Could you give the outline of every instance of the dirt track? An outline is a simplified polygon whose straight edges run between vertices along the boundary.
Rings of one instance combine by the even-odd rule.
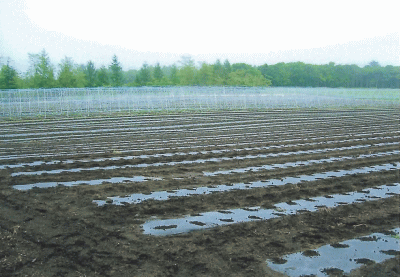
[[[174,218],[208,212],[248,207],[271,209],[278,203],[321,196],[347,193],[399,182],[399,170],[386,170],[363,174],[354,174],[279,186],[270,186],[171,198],[165,201],[149,200],[136,204],[113,205],[107,197],[183,189],[192,189],[253,182],[326,172],[400,163],[399,110],[318,111],[286,110],[271,112],[221,112],[197,114],[149,115],[104,118],[9,122],[0,122],[0,276],[222,276],[280,276],[266,267],[265,259],[278,259],[283,255],[316,248],[320,246],[399,227],[399,195],[373,201],[368,201],[270,219],[234,224],[170,236],[155,236],[143,234],[142,224],[149,220]],[[366,265],[350,274],[357,276],[397,276],[399,269],[398,256],[383,263]],[[18,190],[12,186],[59,182],[83,181],[75,186],[59,186]],[[99,185],[87,185],[91,180],[121,177],[127,178],[142,176],[149,178],[143,182],[106,182]],[[318,160],[315,164],[269,168],[264,166]],[[99,206],[92,200],[107,200],[107,205]]]

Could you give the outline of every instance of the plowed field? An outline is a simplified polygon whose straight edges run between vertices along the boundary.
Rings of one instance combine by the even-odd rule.
[[[309,253],[324,245],[331,245],[377,232],[395,235],[389,231],[399,227],[400,113],[398,109],[372,110],[280,110],[264,112],[253,111],[133,115],[128,116],[10,121],[0,121],[0,276],[284,276],[267,266],[273,261],[279,263],[285,255],[299,252]],[[361,262],[358,269],[348,272],[329,270],[319,274],[362,276],[399,276],[399,246],[398,239],[393,251],[383,263]],[[354,199],[328,204],[328,200],[354,195]],[[322,201],[307,207],[300,203],[312,203]],[[382,195],[370,196],[380,190]]]

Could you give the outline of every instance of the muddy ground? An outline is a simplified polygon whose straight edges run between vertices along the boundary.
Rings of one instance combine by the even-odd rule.
[[[100,207],[92,200],[106,200],[111,196],[122,196],[130,194],[251,182],[368,166],[400,162],[399,153],[364,157],[359,156],[397,151],[400,133],[399,124],[400,114],[398,110],[313,111],[305,110],[283,110],[266,112],[214,112],[194,114],[149,115],[97,118],[0,121],[0,229],[0,276],[282,276],[266,267],[266,259],[278,259],[286,254],[312,249],[377,232],[384,232],[400,226],[400,195],[394,195],[389,198],[347,205],[266,220],[235,224],[170,236],[144,235],[141,225],[147,221],[159,218],[172,218],[205,212],[247,207],[273,208],[277,203],[333,194],[351,192],[399,182],[399,170],[393,170],[331,178],[286,185],[175,198],[165,201],[148,200],[138,204],[127,204],[120,206],[109,204]],[[100,185],[81,184],[73,187],[60,186],[19,191],[12,186],[45,182],[85,181],[132,176],[158,177],[141,182],[104,183]],[[286,168],[207,176],[203,173],[291,162],[332,158],[353,157],[347,160]],[[351,272],[350,276],[398,276],[400,272],[398,255],[380,264],[367,264]],[[47,173],[15,176],[20,172],[31,172],[48,171]],[[232,158],[221,161],[208,161],[213,158]],[[362,145],[356,149],[336,148]],[[260,154],[270,155],[266,157],[249,157]],[[56,169],[64,169],[59,173],[50,173]],[[317,153],[300,151],[323,150]],[[181,161],[195,161],[190,164]]]

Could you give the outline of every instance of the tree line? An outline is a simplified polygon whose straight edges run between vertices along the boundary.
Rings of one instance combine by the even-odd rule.
[[[237,63],[231,64],[227,59],[223,63],[218,59],[213,65],[203,62],[196,65],[194,60],[188,56],[183,56],[178,63],[167,66],[162,66],[158,63],[150,65],[145,62],[139,70],[131,70],[123,71],[120,63],[116,55],[113,56],[110,65],[96,68],[93,62],[89,61],[85,64],[76,64],[71,57],[65,57],[56,67],[52,64],[46,51],[42,49],[40,53],[28,54],[30,66],[26,73],[20,74],[11,64],[10,59],[0,67],[0,89],[33,88],[50,88],[97,87],[146,86],[188,86],[192,85],[205,86],[276,86],[309,87],[384,88],[400,88],[400,67],[389,65],[382,67],[378,62],[374,61],[363,67],[356,65],[342,65],[331,62],[324,65],[307,64],[302,62],[282,63],[271,65],[266,64],[259,66],[254,66],[244,63]]]

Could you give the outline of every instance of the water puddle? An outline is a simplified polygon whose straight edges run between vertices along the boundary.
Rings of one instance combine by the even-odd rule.
[[[291,204],[283,203],[276,204],[274,209],[262,209],[259,207],[241,208],[228,210],[222,213],[217,211],[201,213],[194,216],[186,216],[182,218],[178,218],[159,220],[154,220],[146,222],[142,226],[144,234],[159,236],[160,235],[172,235],[181,233],[185,233],[197,230],[202,230],[219,226],[259,220],[266,220],[282,216],[295,214],[299,212],[303,212],[308,211],[313,212],[322,209],[327,209],[336,207],[340,205],[345,205],[367,201],[373,201],[390,197],[394,194],[400,194],[400,183],[389,185],[384,185],[373,188],[369,188],[367,192],[352,192],[344,194],[336,194],[332,195],[328,198],[323,196],[311,198],[312,201],[306,200],[293,200]],[[191,223],[196,221],[196,224]]]
[[[66,172],[75,172],[103,170],[110,170],[132,168],[164,166],[172,166],[184,164],[197,164],[211,162],[216,162],[238,160],[242,160],[262,158],[267,158],[284,156],[288,156],[323,153],[335,151],[344,151],[356,149],[368,148],[373,146],[377,147],[381,146],[396,145],[400,144],[400,142],[390,142],[386,143],[380,143],[372,145],[360,145],[334,148],[330,148],[307,150],[296,151],[276,153],[251,155],[232,157],[211,158],[207,159],[188,160],[173,162],[143,163],[142,164],[130,165],[98,167],[83,168],[63,169],[36,171],[22,172],[15,172],[10,175],[13,177],[24,175],[60,174]],[[242,173],[247,171],[270,170],[276,168],[284,168],[326,162],[338,161],[332,159],[302,161],[284,164],[267,165],[259,167],[251,167],[240,169],[235,169],[226,171],[208,172],[202,173],[206,176],[214,176],[220,174]],[[174,154],[156,154],[152,156],[163,156],[168,157]],[[106,160],[100,157],[99,159],[93,159],[93,162],[98,162]],[[400,151],[383,152],[385,153],[390,153],[388,155],[400,153]],[[65,164],[72,163],[74,160],[67,160],[62,163]],[[151,155],[141,155],[140,158],[147,158]],[[107,159],[111,160],[117,160],[121,158],[116,157]],[[124,157],[124,159],[133,159],[133,155],[132,156]],[[335,159],[345,160],[344,159],[353,157],[343,157]],[[49,164],[57,164],[54,160],[53,162],[49,162]],[[219,151],[219,150],[209,151],[215,153]],[[31,164],[37,165],[40,162],[36,162]],[[189,155],[193,154],[196,152],[190,152]],[[371,155],[378,155],[376,154],[368,154]]]
[[[14,185],[13,188],[19,190],[29,190],[35,188],[47,188],[61,186],[66,186],[71,187],[69,186],[86,185],[99,185],[105,183],[112,183],[135,182],[144,182],[150,180],[161,180],[161,178],[139,176],[135,176],[131,178],[127,177],[115,177],[107,179],[87,180],[72,181],[64,182],[44,182],[31,184],[19,185]]]
[[[270,186],[280,186],[288,184],[298,184],[305,181],[314,181],[324,179],[347,176],[354,174],[363,174],[382,171],[385,170],[391,170],[400,169],[400,163],[397,163],[397,165],[389,164],[378,165],[374,166],[348,170],[329,171],[321,173],[316,173],[312,175],[302,175],[295,177],[287,177],[280,179],[271,179],[267,181],[258,181],[247,183],[240,183],[205,187],[201,187],[190,189],[184,189],[164,191],[157,191],[146,194],[138,193],[123,197],[116,196],[106,198],[109,200],[94,200],[93,202],[98,204],[100,206],[107,204],[121,205],[128,204],[138,204],[144,201],[150,200],[165,201],[175,197],[186,197],[194,195],[205,195],[213,193],[224,192],[235,190],[245,190],[257,188],[262,188]]]
[[[398,149],[393,151],[383,152],[371,154],[363,154],[356,157],[350,156],[338,157],[334,157],[326,159],[314,160],[299,161],[295,162],[290,162],[282,164],[277,164],[240,168],[229,170],[223,170],[212,172],[203,172],[204,176],[214,176],[222,174],[224,175],[229,174],[241,173],[250,172],[256,172],[262,170],[267,170],[282,169],[291,167],[306,166],[315,164],[328,163],[347,160],[361,159],[365,158],[376,157],[381,157],[383,156],[399,154],[400,152]],[[286,154],[285,152],[281,154]],[[301,151],[304,152],[306,151]]]
[[[274,260],[267,260],[267,265],[273,270],[292,276],[328,276],[333,273],[340,274],[348,274],[352,270],[357,268],[365,264],[380,263],[395,256],[400,254],[399,247],[399,238],[400,228],[396,228],[385,234],[381,233],[374,233],[365,237],[344,241],[339,244],[325,245],[317,249],[283,256],[284,257]],[[313,251],[316,255],[306,255],[309,251]]]

